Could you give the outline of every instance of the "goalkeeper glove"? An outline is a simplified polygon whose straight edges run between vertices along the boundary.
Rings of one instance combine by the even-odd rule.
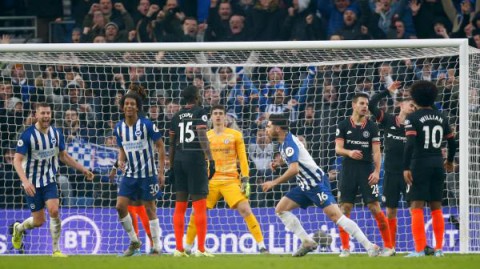
[[[249,181],[249,178],[247,177],[242,177],[241,181],[241,191],[248,199],[249,195],[250,197],[251,189]]]
[[[209,162],[208,166],[209,170],[208,178],[209,180],[214,177],[215,171],[215,161],[213,160],[209,160]]]

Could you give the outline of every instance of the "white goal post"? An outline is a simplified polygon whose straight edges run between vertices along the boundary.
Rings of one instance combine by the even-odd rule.
[[[0,44],[0,86],[10,86],[13,92],[5,101],[5,109],[9,114],[0,121],[5,127],[2,131],[2,162],[7,162],[7,156],[29,117],[27,104],[44,99],[53,104],[59,115],[55,121],[67,130],[67,109],[76,111],[85,131],[81,136],[75,132],[69,145],[72,155],[96,171],[100,182],[91,186],[84,184],[68,170],[61,171],[58,180],[61,192],[63,228],[61,246],[66,253],[91,254],[107,254],[120,253],[127,245],[127,236],[116,219],[115,209],[111,206],[117,191],[105,178],[107,166],[101,162],[113,156],[107,139],[111,134],[110,121],[119,120],[119,111],[115,101],[118,92],[124,92],[133,78],[148,89],[148,109],[154,105],[158,111],[144,111],[148,115],[158,114],[165,118],[178,101],[178,90],[189,83],[199,83],[203,93],[210,89],[207,106],[214,103],[212,94],[218,94],[219,102],[225,102],[232,120],[236,120],[243,132],[249,153],[250,167],[258,173],[251,176],[254,187],[267,178],[258,166],[267,158],[255,151],[255,144],[266,104],[261,103],[263,97],[273,100],[275,96],[262,96],[264,89],[282,89],[285,95],[282,103],[290,113],[292,122],[300,123],[308,106],[313,107],[315,123],[335,125],[337,121],[348,115],[348,96],[362,85],[372,83],[370,93],[375,93],[386,81],[386,77],[402,80],[406,87],[423,74],[422,66],[430,64],[432,80],[438,81],[453,77],[457,93],[442,92],[446,102],[455,101],[448,110],[458,131],[458,174],[452,175],[453,185],[446,187],[446,192],[455,194],[446,199],[444,213],[451,228],[445,237],[446,251],[462,253],[480,252],[480,141],[480,100],[480,52],[469,48],[467,39],[431,39],[427,40],[388,40],[210,43],[40,44]],[[213,251],[219,253],[256,253],[255,243],[238,213],[221,203],[218,208],[209,212],[209,234],[206,245]],[[271,196],[255,193],[251,198],[253,209],[262,227],[265,240],[272,253],[292,252],[299,246],[298,241],[276,218],[272,208],[288,187],[274,190]],[[11,180],[19,180],[12,174],[9,180],[0,178],[0,196],[8,197],[0,200],[1,232],[8,238],[6,227],[13,221],[23,219],[30,214],[21,197],[22,194]],[[334,237],[332,245],[317,252],[337,252],[340,244],[335,229],[317,207],[306,211],[296,211],[309,233],[322,229]],[[172,249],[172,188],[165,190],[165,196],[159,198],[159,214],[164,250],[169,253]],[[309,146],[322,168],[336,166],[336,158],[322,152],[331,150],[322,134],[309,136],[304,135]],[[411,250],[412,238],[410,234],[408,209],[402,204],[399,216],[398,250],[403,251]],[[372,240],[381,243],[379,232],[368,211],[360,205],[352,217]],[[26,236],[26,253],[46,254],[50,247],[49,243],[38,243],[35,235],[49,237],[48,228],[44,227]],[[258,100],[248,105],[232,96],[228,104],[229,93],[239,84],[241,91],[257,89],[256,97],[246,96],[245,100]],[[331,99],[336,115],[326,114],[323,91],[327,87],[332,87],[338,99]],[[11,116],[18,112],[15,107],[20,101],[23,105],[23,121],[14,121]],[[22,70],[28,85],[20,85],[15,78]],[[384,64],[394,71],[390,74],[378,74]],[[429,244],[433,244],[430,223],[426,222]],[[74,106],[68,102],[76,97],[84,103]],[[384,106],[393,112],[395,103],[386,101]],[[68,91],[73,88],[78,89],[77,96],[70,96]],[[280,78],[273,82],[269,76],[276,73]],[[291,128],[298,131],[304,127],[298,124]],[[16,253],[6,248],[1,254]],[[323,129],[331,138],[332,130]],[[447,189],[455,185],[456,190]]]

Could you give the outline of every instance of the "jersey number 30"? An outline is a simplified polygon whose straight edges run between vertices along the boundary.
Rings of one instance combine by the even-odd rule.
[[[443,136],[443,130],[442,126],[438,125],[436,125],[431,129],[430,130],[430,126],[424,126],[423,129],[425,137],[424,145],[424,149],[428,149],[431,141],[431,145],[435,148],[440,148]]]
[[[193,141],[195,137],[195,134],[193,130],[192,129],[192,122],[190,121],[186,121],[188,122],[180,122],[178,125],[180,129],[180,139],[179,137],[180,143],[184,143],[184,142],[188,143]]]

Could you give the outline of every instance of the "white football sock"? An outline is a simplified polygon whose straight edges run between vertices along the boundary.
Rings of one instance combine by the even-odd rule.
[[[295,215],[288,211],[283,211],[285,212],[277,213],[277,215],[281,220],[284,224],[287,229],[292,232],[299,238],[300,238],[302,242],[309,241],[307,242],[311,242],[313,241],[310,237],[306,232],[298,219]]]
[[[149,221],[152,239],[153,243],[153,247],[154,249],[159,251],[161,250],[160,243],[160,233],[159,222],[158,217],[157,219],[151,220]]]
[[[121,223],[124,229],[127,233],[131,242],[135,242],[139,241],[137,236],[133,228],[132,221],[130,214],[127,214],[124,218],[120,219],[120,223]]]
[[[21,224],[17,226],[16,230],[19,232],[24,232],[26,230],[32,229],[34,228],[33,221],[33,217],[28,217],[30,218],[25,219]]]
[[[50,217],[50,231],[52,238],[52,244],[53,252],[59,251],[59,241],[61,230],[61,222],[59,218],[54,218]]]
[[[265,241],[262,241],[257,243],[259,249],[265,248],[266,250],[266,246],[264,242]]]
[[[373,245],[368,239],[356,223],[352,220],[348,218],[344,215],[342,215],[336,224],[344,229],[348,234],[352,236],[367,250],[369,250]]]

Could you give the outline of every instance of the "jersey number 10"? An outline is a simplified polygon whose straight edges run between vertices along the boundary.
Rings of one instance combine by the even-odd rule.
[[[443,130],[442,126],[439,125],[435,125],[430,131],[430,126],[424,126],[423,129],[425,136],[424,135],[425,138],[424,149],[428,149],[431,141],[433,148],[440,148],[443,136]]]
[[[195,137],[195,134],[193,130],[192,129],[192,122],[190,121],[186,121],[188,122],[180,122],[178,125],[180,129],[180,135],[179,142],[182,143],[186,142],[189,143],[193,141]]]

